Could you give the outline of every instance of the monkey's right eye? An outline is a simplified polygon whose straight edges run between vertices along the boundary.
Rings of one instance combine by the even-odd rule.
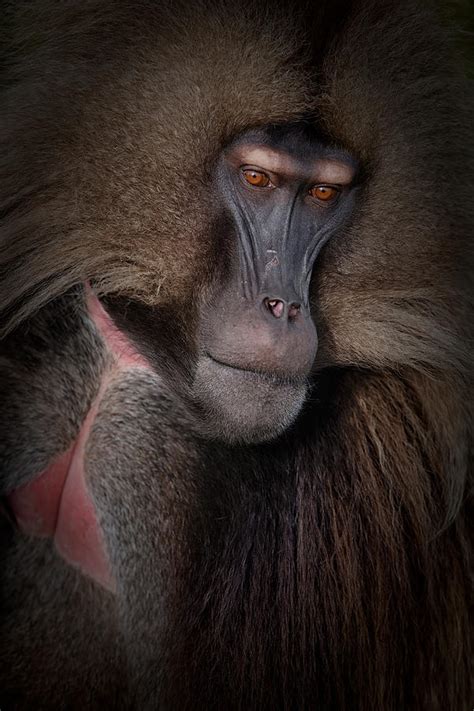
[[[245,181],[250,185],[257,188],[261,188],[274,187],[270,179],[264,172],[253,169],[242,169],[242,175]]]

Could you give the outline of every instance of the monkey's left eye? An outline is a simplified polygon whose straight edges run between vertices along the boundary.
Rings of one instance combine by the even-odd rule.
[[[326,185],[316,185],[311,188],[309,192],[310,195],[320,201],[325,202],[331,202],[339,197],[340,191],[336,188],[332,186]]]
[[[264,188],[272,186],[271,180],[264,172],[253,169],[242,169],[242,175],[244,179],[247,183],[253,187]]]

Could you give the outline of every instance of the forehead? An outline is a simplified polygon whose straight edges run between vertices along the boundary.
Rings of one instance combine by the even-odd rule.
[[[322,140],[311,126],[299,125],[283,125],[251,130],[237,137],[227,148],[227,154],[233,157],[235,161],[252,164],[277,173],[283,169],[283,172],[314,174],[319,172],[323,166],[331,167],[331,171],[334,175],[334,181],[340,179],[344,181],[353,178],[358,168],[358,162],[349,152],[341,148],[330,145]]]

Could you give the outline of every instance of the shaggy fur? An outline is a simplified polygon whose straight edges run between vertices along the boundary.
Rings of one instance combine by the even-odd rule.
[[[472,294],[473,172],[470,95],[444,35],[423,4],[409,0],[299,3],[277,10],[272,3],[118,1],[6,2],[0,102],[0,300],[2,333],[1,388],[11,399],[0,420],[2,432],[12,432],[39,461],[33,430],[62,444],[78,428],[84,410],[58,405],[58,424],[19,416],[67,380],[67,369],[37,371],[24,367],[19,391],[15,364],[19,353],[50,363],[58,331],[51,324],[60,303],[79,319],[74,287],[90,279],[103,294],[131,296],[156,311],[176,314],[176,331],[185,329],[180,315],[220,278],[216,202],[208,187],[215,160],[226,141],[250,127],[306,118],[330,141],[351,151],[362,162],[364,178],[357,215],[350,227],[327,245],[313,275],[312,304],[321,342],[315,365],[313,393],[296,425],[275,443],[236,448],[194,438],[188,412],[181,412],[163,383],[145,379],[111,392],[92,449],[91,483],[120,585],[115,600],[58,561],[49,544],[26,539],[6,528],[2,553],[2,613],[0,625],[0,699],[2,708],[233,709],[440,711],[468,709],[472,703],[471,640],[469,617],[472,564],[468,466],[472,437]],[[81,325],[89,346],[81,359],[91,381],[100,367],[90,323]],[[0,491],[11,485],[13,463],[0,447]],[[181,338],[193,340],[195,324]]]

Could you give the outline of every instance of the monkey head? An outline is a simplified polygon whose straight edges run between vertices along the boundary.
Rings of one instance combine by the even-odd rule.
[[[287,428],[299,413],[309,386],[310,375],[317,351],[317,330],[310,311],[310,283],[314,265],[325,243],[347,223],[354,205],[356,162],[348,153],[325,145],[310,126],[297,124],[246,131],[230,142],[221,153],[211,173],[211,189],[215,197],[216,253],[221,256],[213,261],[213,270],[198,299],[194,350],[186,396],[196,410],[199,426],[209,436],[224,437],[231,441],[261,441],[274,437]],[[119,318],[121,328],[134,332],[134,322],[141,321],[129,304],[118,313],[113,299],[107,304],[111,315]],[[175,348],[175,359],[183,358],[183,349]],[[155,356],[155,361],[160,369],[160,358]]]

